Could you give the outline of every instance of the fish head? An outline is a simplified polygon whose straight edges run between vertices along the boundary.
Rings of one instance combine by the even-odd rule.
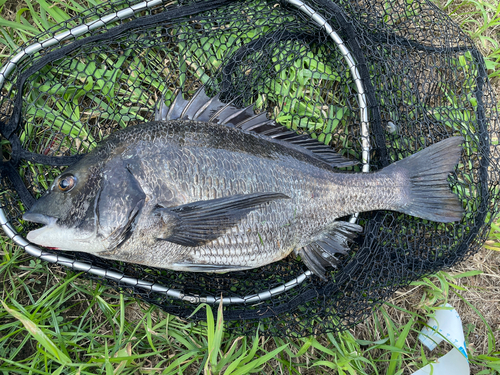
[[[137,220],[146,200],[146,196],[132,171],[132,165],[137,158],[131,158],[136,154],[123,157],[122,147],[114,147],[111,151],[104,145],[87,155],[56,178],[44,196],[37,200],[30,210],[23,215],[22,219],[46,225],[41,228],[28,233],[27,238],[30,242],[53,249],[99,253],[111,251],[123,243],[133,234]]]
[[[62,250],[82,251],[91,253],[104,250],[105,245],[96,235],[96,221],[94,208],[101,184],[103,166],[99,164],[93,164],[91,160],[82,160],[69,168],[56,178],[44,195],[38,199],[32,207],[23,215],[23,219],[44,225],[43,227],[29,232],[26,238],[31,242],[45,247]]]

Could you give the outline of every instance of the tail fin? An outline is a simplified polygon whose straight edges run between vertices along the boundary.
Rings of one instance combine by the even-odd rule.
[[[446,222],[461,221],[464,211],[461,203],[456,195],[452,193],[447,178],[457,165],[462,151],[463,138],[459,136],[449,138],[432,145],[417,153],[395,163],[383,169],[381,173],[401,173],[406,176],[409,185],[406,198],[401,207],[398,207],[398,211],[428,220],[439,222]]]

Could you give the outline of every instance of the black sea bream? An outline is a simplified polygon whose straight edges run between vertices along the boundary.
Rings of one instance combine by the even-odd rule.
[[[46,225],[29,233],[28,240],[45,247],[91,253],[106,258],[181,271],[224,272],[258,267],[280,260],[294,251],[314,273],[324,278],[326,265],[335,264],[337,253],[347,253],[349,241],[363,230],[360,226],[335,219],[358,212],[377,210],[392,210],[439,222],[459,221],[464,211],[458,199],[452,192],[446,179],[457,165],[462,149],[462,137],[449,138],[374,173],[346,173],[334,168],[354,164],[318,142],[296,134],[274,124],[263,115],[254,115],[252,108],[240,109],[224,104],[216,97],[210,99],[200,89],[191,101],[185,101],[180,94],[170,108],[163,107],[157,112],[156,121],[129,127],[112,134],[78,162],[67,169],[25,215],[24,219]]]

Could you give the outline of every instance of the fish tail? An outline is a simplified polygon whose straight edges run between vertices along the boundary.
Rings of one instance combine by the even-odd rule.
[[[395,173],[404,178],[408,187],[400,207],[396,210],[410,215],[437,222],[449,222],[460,221],[465,213],[459,198],[451,190],[447,178],[449,174],[453,172],[459,161],[462,150],[461,144],[465,141],[461,136],[446,139],[428,147],[417,153],[395,163],[383,169],[381,173]]]

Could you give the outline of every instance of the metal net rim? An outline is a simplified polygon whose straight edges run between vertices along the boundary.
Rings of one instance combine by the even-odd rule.
[[[274,296],[281,294],[299,285],[311,276],[312,272],[308,270],[295,278],[283,284],[272,289],[241,297],[207,296],[201,296],[185,294],[180,290],[166,287],[160,284],[142,280],[134,277],[130,277],[123,273],[112,271],[80,261],[75,261],[71,259],[42,249],[28,241],[14,229],[5,214],[4,208],[0,206],[0,224],[6,235],[30,255],[48,262],[64,266],[77,271],[82,271],[100,277],[117,281],[132,287],[137,287],[147,291],[161,293],[169,297],[194,304],[204,303],[217,304],[221,302],[226,305],[255,303],[270,299]],[[321,15],[306,4],[299,0],[281,0],[291,5],[308,17],[330,37],[339,49],[349,68],[357,90],[357,95],[360,112],[362,152],[362,173],[370,172],[370,152],[371,148],[369,134],[368,106],[363,83],[354,58],[341,38]],[[94,21],[89,22],[58,34],[41,42],[37,42],[28,46],[15,55],[0,71],[0,88],[18,63],[28,56],[48,47],[69,39],[78,37],[109,23],[126,18],[135,13],[155,6],[162,3],[162,0],[152,0],[139,3],[119,11],[110,13]],[[355,224],[359,214],[355,212],[348,221]]]

